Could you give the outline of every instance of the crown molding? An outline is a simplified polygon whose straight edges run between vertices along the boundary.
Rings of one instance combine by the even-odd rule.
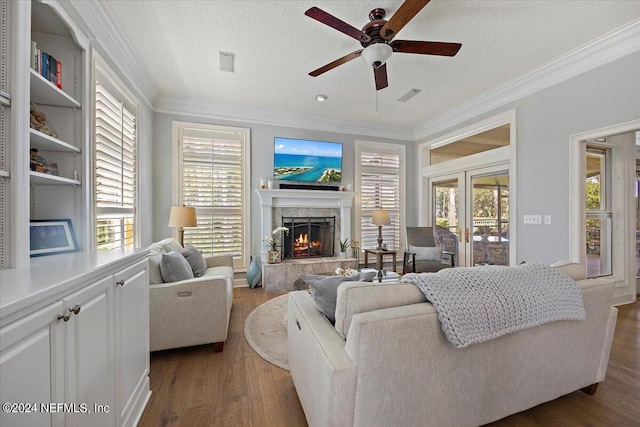
[[[161,95],[156,100],[154,107],[154,112],[197,117],[243,123],[288,127],[300,129],[325,131],[380,138],[397,139],[407,141],[414,141],[414,132],[412,127],[392,125],[384,123],[374,123],[366,121],[355,121],[344,118],[282,109],[278,110],[268,110],[259,108],[219,103],[198,99],[199,100],[183,97]]]
[[[152,109],[153,101],[160,91],[151,78],[150,74],[141,61],[137,53],[108,8],[101,2],[93,1],[61,0],[60,2],[70,14],[75,15],[81,25],[91,41],[91,45],[98,48],[114,70],[122,74],[123,79],[136,91],[138,96]]]
[[[448,129],[465,121],[508,104],[529,95],[640,50],[640,19],[637,19],[593,41],[574,50],[559,58],[532,71],[513,79],[462,104],[416,126],[414,130],[414,140],[419,141],[437,133]]]

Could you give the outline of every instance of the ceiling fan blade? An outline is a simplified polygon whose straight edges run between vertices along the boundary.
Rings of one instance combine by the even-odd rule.
[[[445,56],[456,56],[462,45],[459,43],[435,42],[404,40],[395,40],[390,43],[395,52],[419,54],[423,54]]]
[[[332,62],[309,73],[309,75],[315,77],[320,75],[334,68],[360,56],[362,52],[362,49],[351,53]]]
[[[381,37],[386,40],[391,40],[414,16],[431,0],[406,0],[382,28],[380,32]]]
[[[361,42],[369,42],[372,38],[360,30],[322,10],[316,7],[312,7],[305,12],[305,15],[310,17],[345,34]]]
[[[383,64],[383,65],[377,68],[374,67],[374,75],[376,87],[376,90],[380,90],[385,88],[388,86],[388,82],[386,64]]]

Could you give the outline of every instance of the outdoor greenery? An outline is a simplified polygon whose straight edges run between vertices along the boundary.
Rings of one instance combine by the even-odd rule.
[[[457,188],[438,187],[436,190],[435,211],[436,225],[449,228],[452,218],[457,224],[457,213],[450,210],[455,208],[455,204],[458,200],[458,193]],[[474,219],[497,219],[498,211],[498,193],[496,189],[480,188],[475,188],[473,192],[474,199],[473,204],[473,215]],[[502,220],[508,220],[509,216],[508,194],[508,189],[502,188],[501,208]],[[496,232],[500,230],[491,230]]]

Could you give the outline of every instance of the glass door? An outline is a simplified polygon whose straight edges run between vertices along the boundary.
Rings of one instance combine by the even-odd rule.
[[[431,205],[431,221],[437,238],[444,250],[455,253],[455,266],[493,265],[509,265],[509,173],[505,166],[478,169],[429,179],[429,185]]]
[[[461,245],[464,227],[464,207],[460,205],[464,203],[465,199],[460,197],[464,192],[464,173],[447,176],[443,176],[430,180],[430,185],[432,205],[432,222],[436,236],[444,250],[454,254],[455,266],[466,265],[460,261],[465,259],[464,246]]]
[[[467,226],[465,240],[469,248],[468,265],[509,265],[509,176],[507,171],[499,169],[497,170],[481,170],[468,172],[467,183],[468,192],[469,220]]]

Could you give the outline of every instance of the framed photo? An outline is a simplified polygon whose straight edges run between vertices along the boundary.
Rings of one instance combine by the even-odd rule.
[[[79,250],[74,232],[72,223],[70,219],[58,219],[54,220],[32,220],[30,223],[30,256],[34,257],[74,252]]]

